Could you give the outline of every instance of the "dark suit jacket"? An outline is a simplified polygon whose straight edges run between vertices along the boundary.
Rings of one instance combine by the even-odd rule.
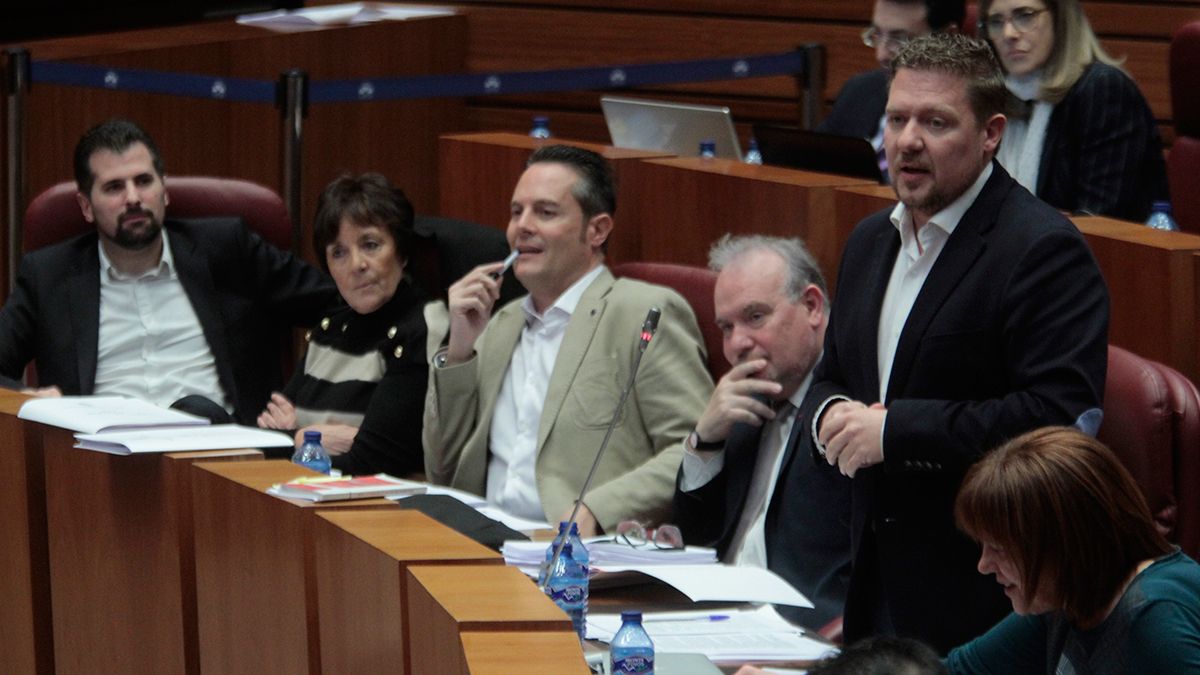
[[[813,602],[815,609],[778,606],[780,613],[790,620],[817,630],[843,612],[850,572],[850,481],[824,461],[815,461],[811,453],[800,450],[798,440],[811,425],[799,417],[793,425],[767,513],[765,527],[768,568],[789,582]],[[682,472],[677,476],[673,521],[682,529],[686,543],[716,547],[719,557],[724,558],[740,519],[755,467],[762,428],[739,423],[733,429],[726,443],[723,469],[714,479],[697,490],[686,492],[679,489]]]
[[[336,289],[327,276],[290,254],[279,251],[248,230],[239,219],[217,218],[194,220],[167,220],[164,224],[180,281],[196,314],[216,362],[219,381],[234,406],[237,420],[250,425],[264,407],[271,391],[281,385],[280,361],[281,327],[292,325],[312,325],[336,297]],[[58,385],[66,395],[90,394],[94,391],[99,331],[100,278],[97,236],[94,232],[26,254],[21,262],[17,281],[0,315],[0,384],[15,387],[29,361],[36,361],[39,386]]]
[[[830,115],[817,126],[817,131],[846,136],[873,138],[879,130],[888,95],[888,72],[880,68],[852,76],[839,92]]]
[[[888,408],[883,441],[884,463],[859,472],[853,480],[852,528],[854,563],[844,622],[848,641],[865,636],[885,613],[898,634],[919,637],[944,651],[984,632],[1011,609],[998,584],[975,571],[979,548],[957,531],[953,519],[953,499],[967,467],[1003,440],[1044,425],[1070,425],[1088,409],[1100,408],[1106,371],[1108,293],[1087,244],[1071,222],[1014,182],[997,163],[992,176],[953,232],[918,295],[901,334],[884,403]],[[836,393],[869,403],[879,399],[877,343],[881,305],[901,239],[889,218],[890,208],[859,222],[845,248],[822,360],[809,399],[812,408]],[[810,433],[804,442],[815,451]]]
[[[1060,210],[1104,215],[1141,222],[1149,216],[1153,201],[1170,199],[1161,140],[1154,115],[1133,80],[1117,68],[1096,62],[1091,65],[1053,110],[1047,128],[1040,162],[1037,195]]]

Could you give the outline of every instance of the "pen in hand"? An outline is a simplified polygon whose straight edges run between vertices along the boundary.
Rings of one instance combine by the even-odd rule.
[[[490,273],[491,278],[495,279],[499,279],[511,268],[519,254],[519,250],[513,249],[503,261],[501,269],[497,271]]]

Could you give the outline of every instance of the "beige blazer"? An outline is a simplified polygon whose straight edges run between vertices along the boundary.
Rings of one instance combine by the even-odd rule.
[[[554,366],[539,427],[536,468],[537,486],[547,520],[556,520],[573,505],[634,363],[637,338],[649,307],[658,306],[663,310],[658,332],[646,351],[632,391],[584,502],[607,531],[627,517],[657,523],[669,516],[683,442],[706,405],[714,386],[705,366],[705,351],[694,313],[686,301],[671,289],[612,276],[606,268],[584,293],[571,318]],[[485,495],[490,423],[500,388],[525,320],[519,299],[498,310],[476,343],[476,357],[464,363],[430,370],[423,430],[426,472],[430,481]]]

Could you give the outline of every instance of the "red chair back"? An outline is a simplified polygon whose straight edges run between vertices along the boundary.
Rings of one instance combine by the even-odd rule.
[[[731,367],[723,353],[723,341],[721,333],[715,322],[714,291],[717,274],[706,268],[664,263],[640,262],[629,262],[614,266],[613,273],[619,277],[628,277],[672,288],[683,296],[691,306],[697,318],[707,352],[707,367],[715,382]]]
[[[1200,497],[1196,488],[1200,483],[1200,397],[1195,386],[1177,371],[1110,344],[1104,403],[1104,418],[1097,437],[1116,453],[1141,487],[1157,526],[1171,540],[1181,545],[1185,552],[1194,557],[1200,552]]]
[[[249,227],[270,243],[283,250],[291,249],[291,221],[282,199],[273,190],[248,180],[197,176],[173,176],[166,179],[170,203],[166,211],[174,218],[192,218],[222,216],[240,216]],[[67,181],[52,186],[33,199],[26,209],[23,230],[23,250],[28,252],[90,231],[95,227],[84,219],[77,201],[75,182]]]
[[[1167,170],[1174,215],[1182,230],[1200,234],[1200,91],[1196,84],[1200,81],[1200,21],[1183,25],[1174,35],[1170,49],[1169,78],[1176,137],[1167,159]]]

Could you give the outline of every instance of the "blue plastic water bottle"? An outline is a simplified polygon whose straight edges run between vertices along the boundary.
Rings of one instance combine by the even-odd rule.
[[[699,156],[702,158],[716,158],[716,144],[714,140],[702,140],[699,145]]]
[[[588,580],[585,568],[576,561],[573,556],[572,546],[569,541],[564,545],[562,554],[549,576],[545,591],[554,602],[567,613],[571,620],[576,633],[582,638],[586,635],[586,618],[588,598]]]
[[[549,120],[547,116],[533,116],[533,125],[529,133],[529,137],[536,139],[547,139],[551,138],[551,133],[549,127]]]
[[[566,521],[561,521],[558,527],[558,531],[555,537],[546,550],[544,560],[539,567],[538,584],[539,588],[544,588],[554,554],[566,533]]]
[[[1154,229],[1168,231],[1180,231],[1180,228],[1172,216],[1172,209],[1169,201],[1155,201],[1152,205],[1152,212],[1145,224]]]
[[[637,611],[626,611],[621,613],[622,625],[615,635],[610,646],[610,671],[612,675],[622,675],[635,673],[641,675],[654,675],[654,644],[642,625],[642,613]]]
[[[749,144],[749,148],[745,154],[744,161],[746,164],[759,165],[763,165],[763,158],[756,139],[751,137]]]
[[[331,469],[331,459],[321,443],[321,433],[317,431],[304,431],[304,441],[300,448],[293,454],[291,461],[321,473],[328,474]]]
[[[544,560],[539,567],[538,586],[544,588],[550,565],[553,559],[554,553],[566,533],[566,521],[561,521],[558,527],[558,532],[553,540],[546,550]],[[585,570],[590,572],[590,557],[586,547],[582,542],[579,535],[577,524],[572,523],[568,540],[572,546],[573,556],[575,560],[584,566]]]

